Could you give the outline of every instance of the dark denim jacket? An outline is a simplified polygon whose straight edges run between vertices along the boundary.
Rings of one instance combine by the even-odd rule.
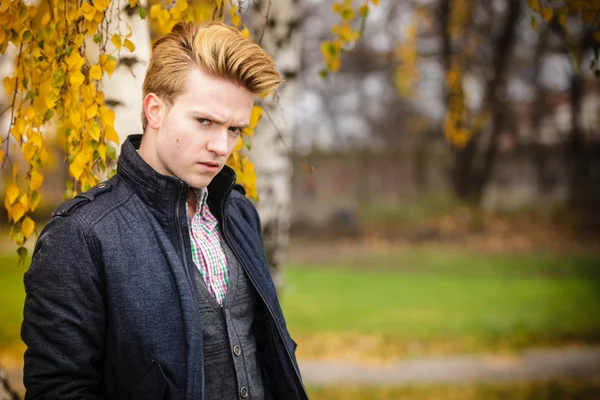
[[[142,135],[129,136],[123,145],[116,176],[60,205],[39,237],[31,265],[24,278],[26,293],[22,337],[28,348],[25,354],[24,381],[29,399],[204,399],[202,324],[197,306],[186,207],[188,186],[179,179],[158,174],[136,154]],[[209,185],[208,205],[218,219],[225,238],[237,255],[262,300],[257,312],[263,321],[257,333],[263,364],[269,375],[271,388],[279,399],[307,399],[295,357],[295,345],[288,332],[264,254],[259,218],[254,207],[236,184],[234,171],[226,167]]]

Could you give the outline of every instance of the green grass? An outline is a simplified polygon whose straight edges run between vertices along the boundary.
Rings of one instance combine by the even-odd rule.
[[[515,255],[487,255],[430,249],[374,254],[367,259],[351,261],[352,268],[342,268],[341,264],[317,265],[290,265],[286,272],[286,286],[283,298],[283,307],[291,331],[302,336],[323,332],[356,332],[368,334],[379,334],[400,341],[471,343],[471,350],[478,350],[482,347],[502,345],[510,347],[533,346],[566,341],[600,341],[600,257],[589,256]]]
[[[600,256],[532,254],[494,255],[477,254],[429,247],[401,251],[373,252],[350,258],[344,255],[326,265],[290,265],[286,271],[286,283],[282,303],[289,327],[294,335],[334,334],[353,333],[383,336],[402,345],[417,341],[424,344],[444,342],[457,343],[460,350],[470,351],[499,346],[514,348],[579,341],[600,343]],[[10,251],[0,254],[0,348],[18,344],[24,297],[22,276],[27,267],[17,265],[16,255]]]
[[[442,386],[438,385],[370,388],[358,388],[348,387],[308,388],[311,400],[411,400],[415,399],[424,400],[554,400],[596,400],[600,398],[600,381],[583,381],[555,380],[553,381],[526,383],[510,383]]]
[[[0,253],[0,347],[12,346],[19,343],[20,339],[20,327],[22,319],[23,304],[25,296],[23,285],[23,275],[31,260],[28,260],[25,265],[18,266],[18,259],[15,251],[11,252]]]

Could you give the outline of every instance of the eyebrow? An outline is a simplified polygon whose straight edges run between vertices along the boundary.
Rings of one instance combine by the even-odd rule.
[[[224,123],[221,118],[220,118],[215,115],[205,111],[194,111],[192,112],[194,116],[201,116],[201,118],[205,118],[210,119],[210,120],[219,124],[224,125]],[[240,123],[242,124],[237,124],[231,125],[231,127],[235,127],[237,128],[244,129],[249,127],[249,124],[248,124]]]

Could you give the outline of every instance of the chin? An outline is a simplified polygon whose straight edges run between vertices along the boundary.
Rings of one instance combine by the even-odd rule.
[[[208,186],[214,177],[190,177],[190,179],[184,180],[188,185],[194,188],[199,189],[203,188]]]

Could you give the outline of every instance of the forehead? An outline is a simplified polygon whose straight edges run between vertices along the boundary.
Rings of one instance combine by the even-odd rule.
[[[175,99],[175,105],[196,111],[204,111],[243,118],[248,114],[248,119],[252,109],[253,101],[253,95],[246,88],[226,79],[215,76],[199,68],[190,68],[185,79],[182,93]]]

